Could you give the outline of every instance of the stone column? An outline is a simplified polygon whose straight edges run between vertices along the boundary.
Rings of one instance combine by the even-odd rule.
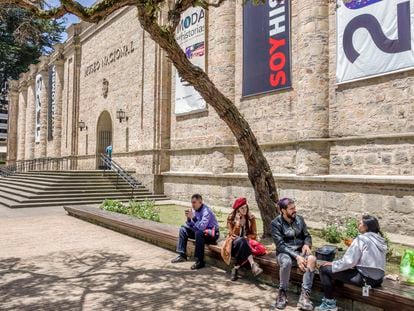
[[[18,81],[10,81],[9,86],[9,92],[8,115],[8,127],[7,150],[7,164],[10,165],[15,163],[17,158],[17,136],[19,100]]]
[[[208,72],[216,86],[231,100],[235,103],[235,88],[236,48],[236,1],[227,1],[221,6],[219,10],[211,10],[206,13],[208,15],[207,44],[207,49],[208,53],[207,57]],[[216,174],[232,172],[234,167],[234,149],[229,149],[218,148],[208,156],[214,159],[210,170]],[[236,144],[235,137],[224,121],[218,120],[212,133],[215,133],[214,141],[210,142],[216,145],[231,145]],[[210,113],[214,110],[210,107]]]
[[[64,63],[63,59],[54,62],[56,74],[56,78],[55,105],[54,124],[53,133],[54,157],[61,157],[62,130],[62,106],[63,100],[62,98],[64,82],[64,66],[63,68]]]
[[[39,155],[41,159],[47,156],[48,120],[48,87],[49,81],[48,70],[48,66],[45,58],[42,57],[41,60],[42,62],[40,68],[39,73],[42,77],[42,81],[40,99],[41,104],[40,117],[40,141],[39,145],[40,149]]]
[[[36,116],[35,95],[35,81],[36,77],[35,66],[31,66],[31,68],[28,83],[27,98],[26,121],[26,126],[25,149],[25,159],[27,160],[34,159],[35,149],[35,120]]]
[[[326,138],[329,134],[329,50],[328,42],[329,38],[329,5],[327,1],[323,0],[302,0],[294,2],[296,4],[298,32],[297,79],[297,122],[299,126],[298,133],[298,140],[306,141],[298,145],[296,159],[296,174],[303,175],[328,174],[329,170],[329,144],[322,141],[316,143],[306,142],[308,139]]]
[[[27,82],[23,80],[24,81],[20,81],[19,90],[19,105],[18,128],[18,148],[17,161],[21,161],[25,159],[25,147],[26,125],[26,119],[27,97]]]

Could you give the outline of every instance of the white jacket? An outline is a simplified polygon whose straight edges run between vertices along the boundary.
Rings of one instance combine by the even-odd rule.
[[[384,239],[378,234],[371,232],[367,232],[356,237],[342,258],[333,262],[332,265],[332,272],[334,273],[354,268],[357,268],[363,275],[374,279],[378,279],[378,275],[384,274],[386,263],[386,259],[387,247]]]

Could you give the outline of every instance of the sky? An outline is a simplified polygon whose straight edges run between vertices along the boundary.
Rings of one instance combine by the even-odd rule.
[[[75,23],[79,22],[79,18],[71,14],[67,14],[62,18],[58,20],[63,20],[66,28],[72,24]],[[96,0],[78,0],[79,3],[87,7],[92,5],[94,3],[98,1]],[[56,7],[60,4],[60,0],[45,0],[46,4],[52,7]],[[64,42],[67,38],[66,32],[62,34],[62,40],[60,41]]]

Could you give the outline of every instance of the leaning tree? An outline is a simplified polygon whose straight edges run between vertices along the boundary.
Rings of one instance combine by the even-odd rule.
[[[206,72],[189,61],[175,38],[175,31],[180,21],[181,14],[191,7],[201,7],[207,10],[212,7],[219,9],[226,0],[189,0],[102,0],[90,7],[86,7],[74,0],[60,0],[58,6],[46,10],[42,0],[0,0],[0,4],[5,3],[12,4],[29,10],[38,17],[46,19],[57,19],[68,13],[72,13],[84,21],[92,23],[97,23],[116,11],[127,6],[135,6],[138,12],[137,17],[141,26],[163,50],[176,69],[181,78],[194,87],[208,104],[213,107],[219,116],[228,126],[236,138],[239,148],[245,159],[247,166],[249,179],[255,191],[255,196],[263,221],[264,236],[270,236],[270,223],[278,212],[276,204],[278,198],[276,185],[269,165],[259,145],[255,136],[248,123],[234,103],[219,90],[209,77]],[[167,14],[167,21],[161,25],[159,15],[163,12]]]

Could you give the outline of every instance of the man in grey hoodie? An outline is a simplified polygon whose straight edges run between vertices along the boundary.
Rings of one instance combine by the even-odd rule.
[[[358,227],[360,234],[352,243],[344,255],[342,259],[336,261],[324,263],[320,269],[320,277],[324,290],[324,297],[320,306],[315,308],[315,311],[337,311],[336,302],[333,295],[335,280],[363,287],[364,285],[368,285],[372,287],[379,287],[382,283],[384,277],[385,271],[387,247],[385,240],[382,236],[378,221],[374,216],[364,215],[361,220]]]

